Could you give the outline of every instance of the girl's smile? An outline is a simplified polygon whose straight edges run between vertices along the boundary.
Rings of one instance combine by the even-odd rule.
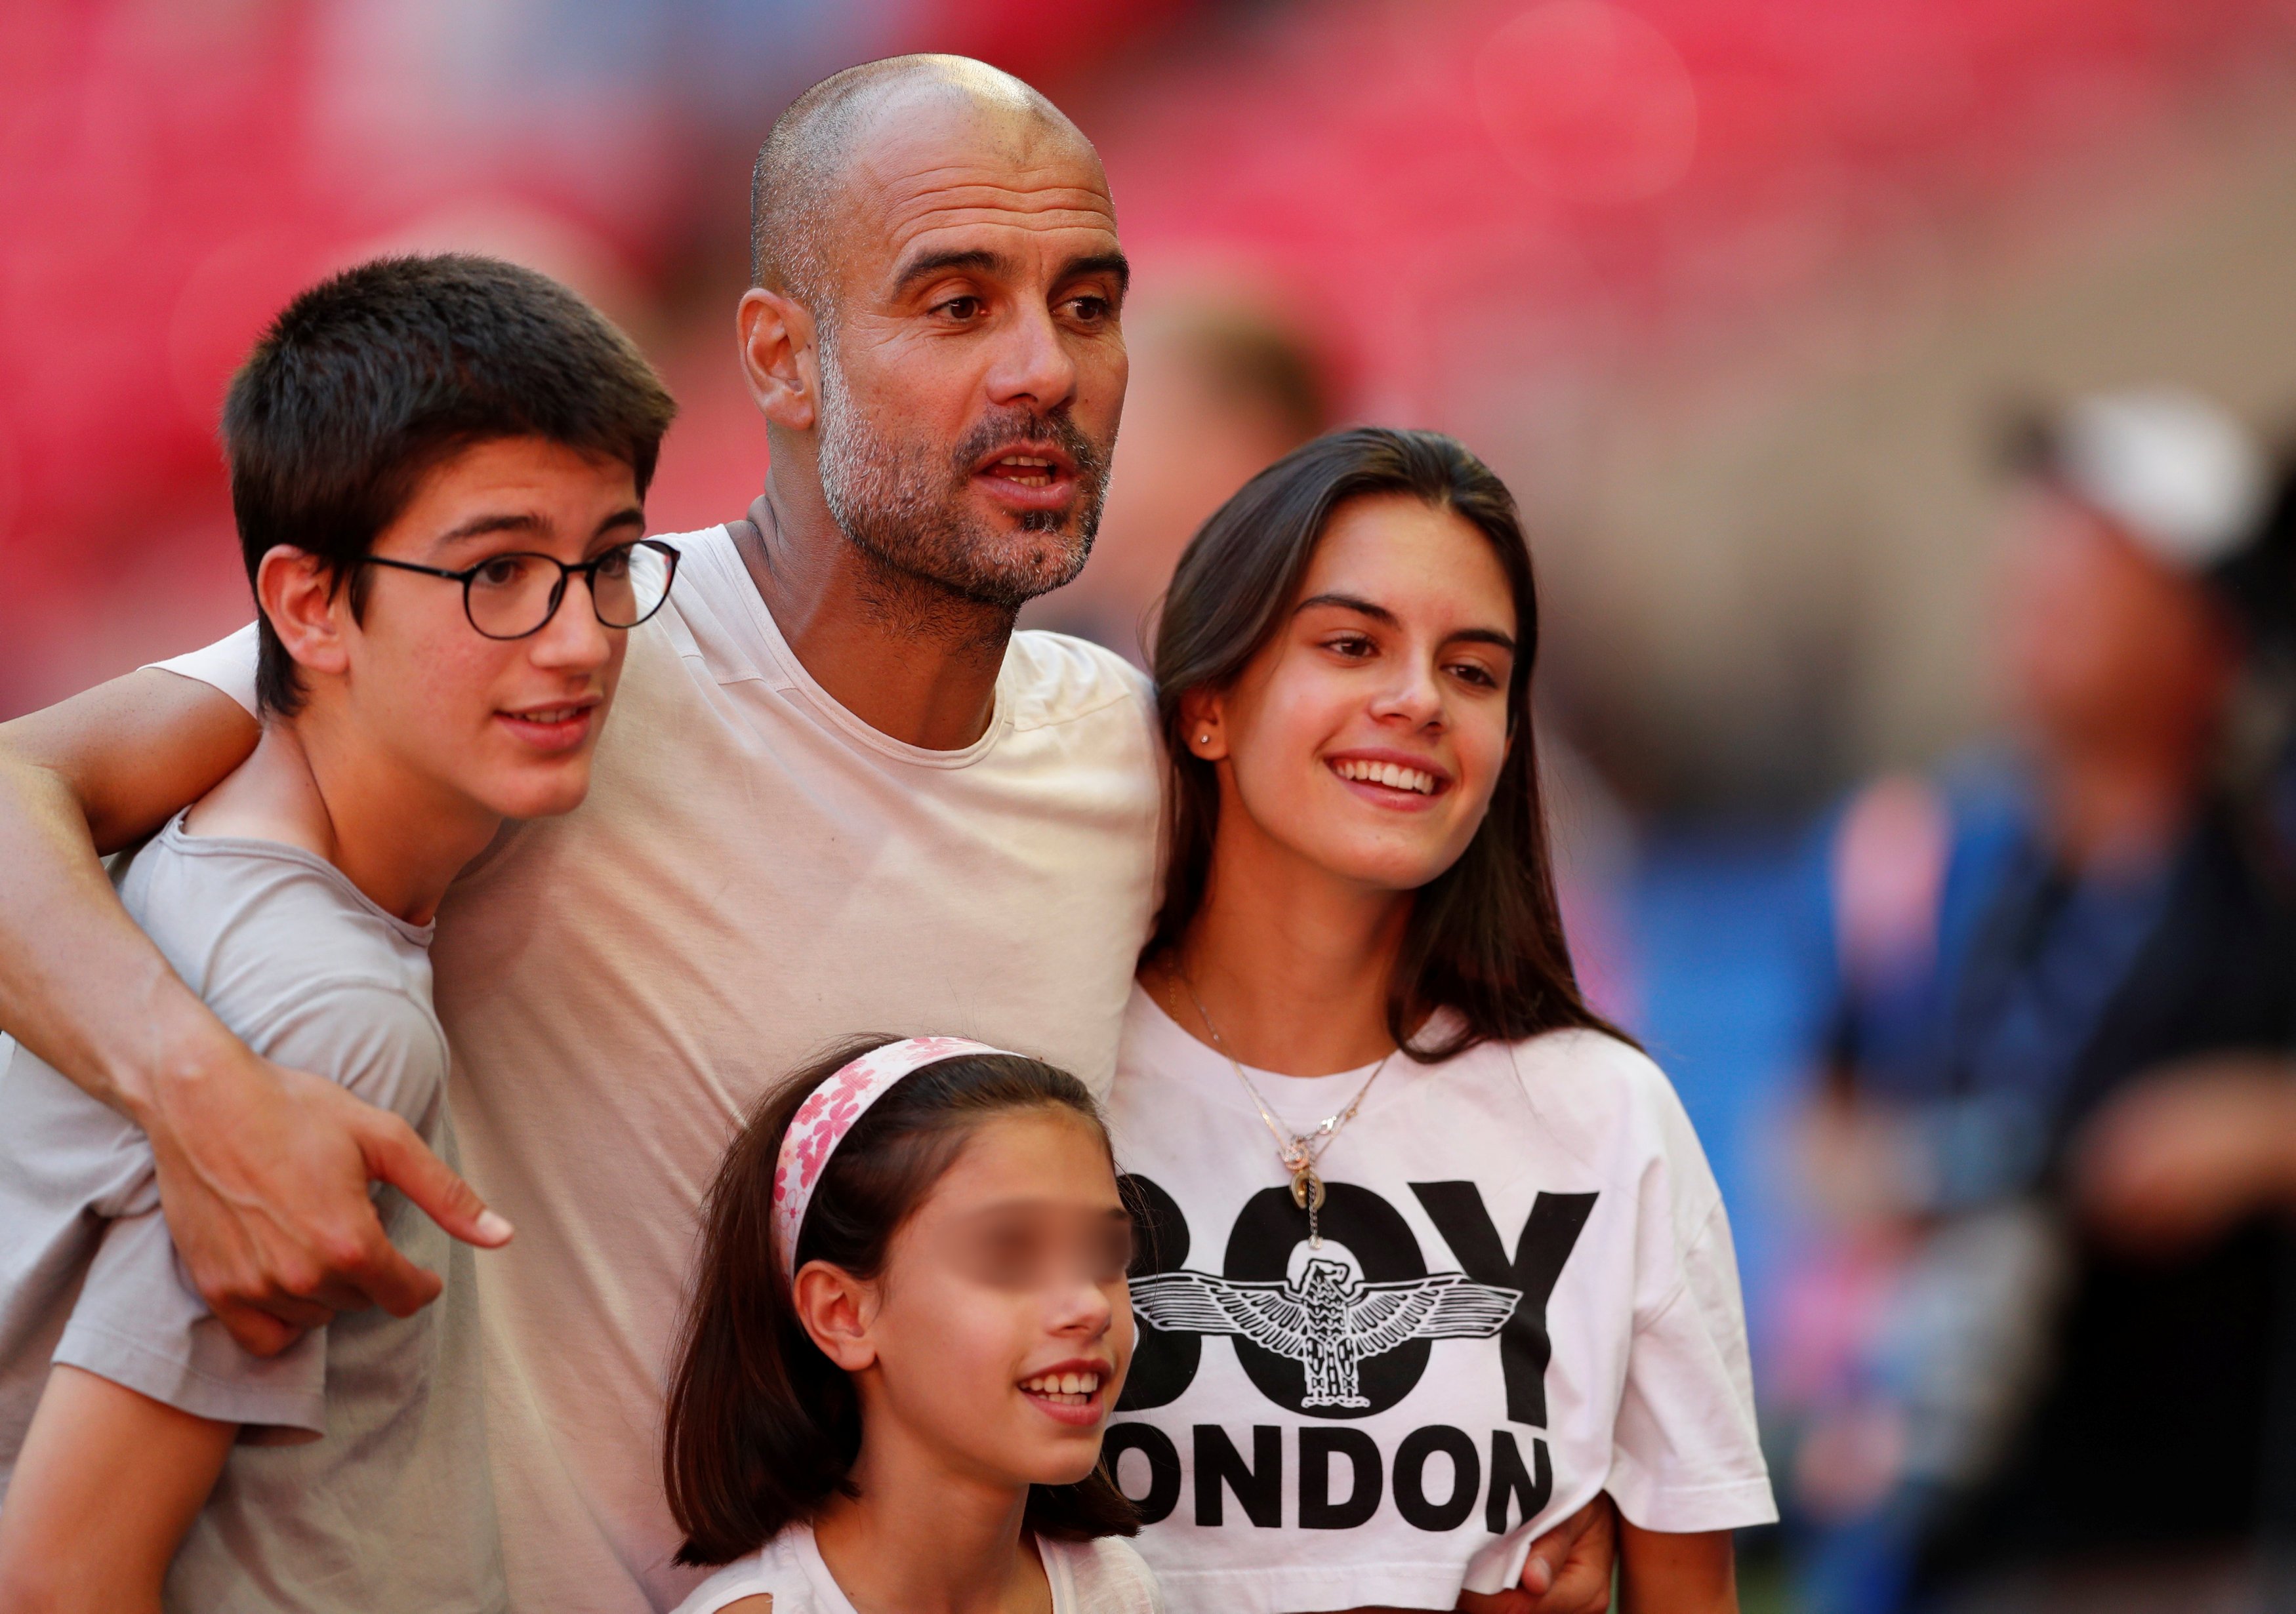
[[[1116,1384],[1114,1363],[1105,1358],[1081,1358],[1062,1362],[1021,1381],[1019,1390],[1054,1421],[1074,1428],[1095,1428],[1106,1418],[1110,1404],[1103,1390]]]

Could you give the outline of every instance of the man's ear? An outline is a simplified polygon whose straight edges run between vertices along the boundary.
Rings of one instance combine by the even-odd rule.
[[[797,1274],[792,1292],[800,1322],[814,1342],[831,1361],[845,1372],[858,1372],[874,1364],[876,1354],[869,1326],[876,1310],[873,1287],[828,1262],[816,1260],[808,1263]]]
[[[753,287],[743,296],[736,314],[743,371],[754,400],[769,423],[796,431],[809,430],[815,423],[819,381],[816,322],[804,305],[770,289]]]
[[[1208,761],[1217,762],[1228,757],[1227,741],[1224,726],[1224,698],[1219,692],[1200,687],[1184,693],[1181,700],[1181,711],[1184,720],[1183,744],[1191,754]]]
[[[349,584],[308,551],[282,544],[268,550],[258,564],[255,586],[258,603],[289,656],[300,666],[320,674],[340,675],[348,669],[348,653],[346,639],[349,615]]]

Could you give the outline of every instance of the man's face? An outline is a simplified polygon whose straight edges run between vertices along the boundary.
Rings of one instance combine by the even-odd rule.
[[[982,603],[1010,607],[1069,581],[1084,563],[1097,525],[1128,373],[1119,320],[1126,274],[1103,177],[1088,145],[1022,111],[960,102],[932,91],[904,92],[882,111],[849,172],[841,225],[827,244],[838,287],[835,307],[819,311],[818,464],[827,507],[849,540],[890,568]]]

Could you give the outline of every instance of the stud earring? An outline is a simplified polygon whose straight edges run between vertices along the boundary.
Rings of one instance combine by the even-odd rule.
[[[1199,745],[1208,745],[1211,742],[1212,735],[1207,732],[1199,736]]]

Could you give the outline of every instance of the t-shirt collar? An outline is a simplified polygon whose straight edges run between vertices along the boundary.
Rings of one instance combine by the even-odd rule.
[[[865,747],[901,761],[925,766],[956,768],[969,766],[987,754],[1001,738],[1008,724],[1010,702],[1007,687],[1012,660],[1009,648],[996,681],[994,709],[982,735],[969,746],[955,750],[939,750],[911,745],[884,734],[848,709],[816,682],[791,647],[750,575],[734,523],[723,528],[739,579],[737,614],[757,636],[753,646],[785,683],[831,725]],[[752,504],[745,518],[762,533],[772,518],[767,497],[761,494]]]
[[[1127,1040],[1135,1050],[1125,1063],[1150,1066],[1160,1078],[1183,1080],[1216,1102],[1258,1120],[1258,1110],[1226,1057],[1179,1025],[1155,998],[1135,982]],[[1379,1062],[1373,1061],[1353,1069],[1315,1077],[1300,1077],[1246,1066],[1242,1068],[1277,1118],[1304,1132],[1353,1101]],[[1418,1068],[1400,1053],[1390,1057],[1387,1068],[1365,1101],[1365,1113],[1391,1100],[1406,1085],[1405,1074]]]

